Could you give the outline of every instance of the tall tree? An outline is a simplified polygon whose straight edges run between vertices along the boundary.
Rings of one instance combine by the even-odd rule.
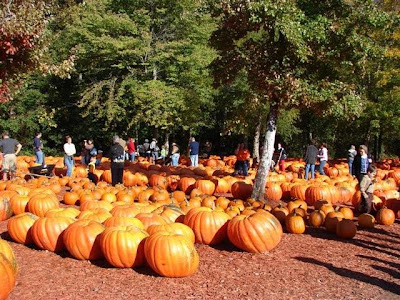
[[[252,198],[264,199],[265,185],[272,158],[279,110],[300,107],[313,108],[322,115],[340,116],[345,115],[351,116],[360,114],[363,108],[365,98],[363,78],[366,74],[366,65],[369,59],[382,55],[383,49],[377,43],[372,33],[376,28],[387,27],[390,18],[379,9],[373,1],[358,0],[352,1],[337,0],[333,1],[323,1],[303,0],[299,1],[273,0],[254,1],[236,0],[224,0],[213,10],[221,19],[219,26],[212,36],[212,45],[217,49],[219,56],[213,63],[215,82],[219,85],[230,84],[242,70],[246,70],[250,87],[262,96],[261,100],[269,104],[270,109],[267,119],[264,150],[253,188]]]

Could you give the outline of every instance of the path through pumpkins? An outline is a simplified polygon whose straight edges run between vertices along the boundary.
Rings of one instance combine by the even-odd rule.
[[[305,234],[297,235],[285,233],[280,244],[268,254],[253,254],[243,252],[227,243],[216,248],[203,245],[196,245],[200,258],[200,267],[194,275],[184,278],[166,278],[158,276],[148,266],[135,269],[119,269],[111,267],[105,260],[91,262],[74,260],[67,252],[58,254],[29,247],[12,242],[7,233],[7,221],[0,222],[0,233],[2,238],[9,240],[14,251],[19,265],[19,270],[16,287],[10,295],[9,299],[125,299],[132,296],[138,299],[213,299],[294,299],[400,299],[400,224],[398,220],[393,226],[385,226],[377,225],[374,229],[366,230],[359,229],[354,239],[347,241],[339,239],[322,228],[316,229],[308,227]]]

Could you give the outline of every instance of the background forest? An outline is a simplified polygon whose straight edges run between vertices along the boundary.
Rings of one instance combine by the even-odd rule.
[[[19,20],[15,30],[31,33],[36,44],[29,53],[21,54],[25,59],[17,66],[27,71],[10,74],[13,67],[4,63],[5,58],[13,54],[18,62],[18,53],[2,46],[0,73],[2,82],[6,84],[5,72],[9,72],[8,97],[0,106],[0,130],[7,130],[24,145],[28,154],[35,131],[42,131],[46,154],[61,153],[64,135],[71,135],[76,145],[83,139],[93,138],[99,149],[107,149],[114,134],[136,137],[141,144],[145,138],[157,137],[160,142],[175,141],[184,148],[190,135],[194,135],[203,144],[207,139],[213,143],[215,153],[232,153],[237,143],[242,140],[247,141],[251,150],[257,139],[263,139],[269,107],[249,85],[247,72],[242,71],[227,85],[216,84],[214,64],[219,55],[216,49],[220,50],[218,31],[224,1],[164,0],[88,0],[84,1],[25,1],[18,7],[18,1],[3,1],[2,10],[4,17],[9,13]],[[397,19],[398,1],[363,1],[369,3],[371,10],[369,22],[376,24],[376,31],[370,33],[382,51],[374,51],[375,60],[366,60],[362,66],[354,66],[354,73],[348,72],[348,65],[334,70],[350,82],[353,77],[363,77],[354,81],[361,97],[348,98],[340,105],[331,105],[329,101],[323,102],[315,110],[305,106],[282,108],[279,112],[276,141],[283,142],[290,157],[301,155],[310,138],[327,142],[331,157],[344,157],[350,144],[367,144],[376,158],[400,154],[400,47],[400,27]],[[327,5],[356,5],[358,1],[326,1]],[[359,32],[364,24],[354,24],[354,30]],[[233,24],[231,29],[240,31],[241,24]],[[314,1],[302,1],[305,7]],[[387,18],[382,17],[381,11],[388,12]],[[351,37],[353,32],[345,32],[346,37]],[[6,34],[2,29],[3,41]],[[316,91],[308,90],[310,95]]]

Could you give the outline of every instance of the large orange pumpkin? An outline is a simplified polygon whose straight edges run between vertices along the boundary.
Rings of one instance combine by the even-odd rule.
[[[11,205],[10,198],[10,197],[2,195],[4,196],[1,196],[0,194],[0,221],[3,221],[8,219],[12,216],[13,212]]]
[[[214,210],[210,208],[204,207],[200,207],[191,209],[184,217],[184,224],[188,225],[194,232],[195,236],[195,242],[208,245],[216,245],[222,243],[226,239],[227,235],[227,224],[230,218],[224,211]]]
[[[158,225],[151,225],[147,230],[147,231],[150,235],[160,231],[166,231],[168,232],[186,236],[189,240],[195,243],[195,236],[193,230],[188,226],[184,224],[180,223],[170,223],[172,224]]]
[[[146,260],[149,266],[157,273],[162,276],[171,277],[183,277],[191,275],[196,271],[199,265],[199,256],[193,244],[186,236],[164,231],[160,231],[151,235],[146,239],[144,248]]]
[[[31,228],[35,222],[39,217],[30,213],[23,213],[13,217],[9,220],[7,225],[8,231],[11,237],[15,242],[27,245],[32,243],[33,241],[31,232]]]
[[[213,195],[215,191],[216,187],[215,183],[212,181],[210,180],[198,179],[195,184],[195,188],[196,188],[203,192],[204,194],[209,195]]]
[[[31,228],[31,232],[34,243],[41,249],[50,251],[55,252],[59,252],[65,248],[62,235],[64,231],[70,224],[74,223],[74,219],[69,218],[65,217],[43,217],[36,220],[36,221]]]
[[[119,226],[117,227],[110,227],[105,229],[101,235],[101,249],[106,259],[112,266],[120,268],[128,268],[140,266],[144,263],[144,245],[143,241],[149,234],[135,226]]]
[[[14,267],[12,264],[4,255],[0,253],[0,276],[1,280],[0,287],[0,299],[7,299],[9,294],[13,289],[15,285],[16,281],[16,276]]]
[[[100,245],[100,234],[104,231],[105,227],[99,223],[95,221],[89,220],[79,220],[76,222],[71,224],[64,232],[63,237],[64,243],[69,253],[74,257],[79,260],[96,260],[102,258],[103,256]]]
[[[229,223],[227,232],[229,240],[237,247],[243,250],[254,253],[261,253],[274,249],[280,241],[283,234],[282,227],[278,219],[268,212],[258,212],[247,217],[243,215],[234,217]]]
[[[31,197],[27,205],[27,207],[28,211],[40,217],[44,217],[47,211],[51,209],[58,208],[59,206],[59,202],[57,198],[49,195],[43,194],[38,194]]]

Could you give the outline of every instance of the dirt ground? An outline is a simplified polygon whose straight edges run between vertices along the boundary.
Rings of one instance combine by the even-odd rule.
[[[197,272],[190,277],[174,279],[160,277],[148,267],[133,269],[117,269],[110,266],[103,260],[91,262],[74,260],[66,253],[57,254],[10,242],[20,267],[16,286],[9,299],[125,299],[134,297],[140,299],[277,299],[400,299],[400,224],[398,220],[393,226],[378,226],[371,230],[359,230],[355,238],[349,241],[340,240],[323,229],[308,228],[304,235],[284,234],[281,242],[274,250],[267,254],[258,255],[242,252],[227,243],[216,248],[196,244],[200,257],[200,266]],[[7,231],[7,220],[0,223],[0,233],[2,238],[10,240]]]

